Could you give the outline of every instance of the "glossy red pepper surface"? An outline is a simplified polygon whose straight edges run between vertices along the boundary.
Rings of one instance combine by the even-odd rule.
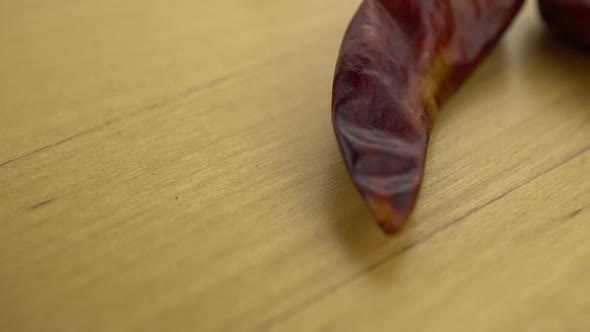
[[[590,48],[590,0],[540,0],[539,5],[542,16],[548,25],[567,38],[583,46]]]
[[[496,43],[522,6],[523,0],[364,0],[346,32],[335,73],[332,109],[334,130],[349,173],[358,190],[365,199],[378,222],[386,233],[393,233],[404,224],[414,207],[422,180],[429,136],[439,105],[455,91]]]

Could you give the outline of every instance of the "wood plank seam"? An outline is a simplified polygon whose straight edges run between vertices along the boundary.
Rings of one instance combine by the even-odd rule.
[[[201,92],[216,88],[234,78],[240,77],[244,74],[253,72],[260,67],[263,67],[269,61],[280,59],[291,53],[285,52],[283,53],[275,54],[269,58],[244,68],[239,69],[234,72],[221,77],[186,89],[177,94],[138,108],[125,115],[111,119],[101,124],[78,133],[56,142],[28,152],[15,158],[0,162],[0,167],[10,164],[35,154],[63,144],[75,139],[96,131],[125,119],[132,118],[140,114],[156,110],[190,98]],[[321,43],[321,39],[313,42],[311,47],[315,47],[316,44]]]
[[[217,87],[230,80],[241,75],[245,70],[241,70],[193,87],[188,88],[175,95],[160,100],[148,105],[140,107],[129,113],[109,120],[101,124],[75,134],[56,142],[34,150],[12,159],[0,163],[0,167],[10,164],[35,154],[58,146],[109,126],[125,119],[132,118],[140,114],[147,113],[173,104],[191,97],[201,92]]]
[[[587,146],[570,156],[542,172],[533,176],[524,182],[515,186],[485,203],[477,207],[472,209],[463,215],[442,226],[421,238],[408,244],[400,249],[393,252],[387,255],[358,272],[327,288],[288,310],[260,324],[252,331],[267,330],[290,318],[295,316],[306,308],[333,294],[342,289],[364,275],[375,270],[392,259],[401,255],[426,242],[438,234],[462,222],[475,213],[498,201],[519,189],[524,187],[533,181],[559,168],[581,156],[585,153],[590,150],[590,145]],[[579,209],[580,210],[569,215],[573,217],[584,209]]]
[[[31,210],[34,210],[42,207],[46,205],[50,204],[56,200],[57,200],[57,198],[53,198],[51,199],[47,199],[30,207]]]

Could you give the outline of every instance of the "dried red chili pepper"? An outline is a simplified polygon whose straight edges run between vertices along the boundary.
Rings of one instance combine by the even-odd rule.
[[[348,170],[357,188],[364,197],[377,220],[385,232],[392,233],[404,224],[414,207],[422,180],[429,135],[439,105],[454,92],[495,44],[522,6],[524,0],[364,0],[345,34],[334,78],[332,111],[335,133]]]
[[[539,0],[539,6],[541,14],[546,23],[556,31],[567,38],[581,45],[590,47],[590,0]]]

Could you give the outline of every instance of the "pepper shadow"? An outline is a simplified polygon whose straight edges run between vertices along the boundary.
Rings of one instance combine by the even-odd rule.
[[[330,177],[329,187],[334,188],[328,196],[325,208],[334,228],[334,235],[341,248],[350,258],[350,263],[356,265],[356,272],[343,282],[351,281],[359,277],[366,277],[384,286],[390,285],[397,269],[401,268],[402,264],[391,265],[381,273],[369,273],[383,265],[398,253],[400,253],[414,241],[414,221],[411,217],[407,224],[396,235],[386,235],[377,224],[362,197],[355,187],[347,171],[339,151],[337,144],[334,138],[334,145],[329,157],[333,162],[330,171],[334,173]]]
[[[539,26],[531,31],[527,47],[523,47],[523,56],[532,58],[536,62],[524,69],[532,71],[542,66],[547,75],[558,78],[567,78],[567,87],[572,89],[571,93],[577,98],[581,98],[586,101],[590,101],[590,94],[587,93],[590,86],[590,49],[583,47],[563,38],[546,27]],[[590,107],[581,107],[586,111],[590,110]],[[555,84],[562,83],[555,80]]]

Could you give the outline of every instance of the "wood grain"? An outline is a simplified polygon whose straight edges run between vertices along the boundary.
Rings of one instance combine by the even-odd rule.
[[[542,26],[532,1],[495,51],[441,113],[432,138],[424,186],[415,216],[401,234],[390,239],[380,233],[346,175],[330,125],[331,79],[340,41],[358,0],[297,1],[142,1],[1,0],[0,5],[0,199],[0,331],[15,331],[561,331],[590,331],[590,96],[590,57],[554,39]]]

